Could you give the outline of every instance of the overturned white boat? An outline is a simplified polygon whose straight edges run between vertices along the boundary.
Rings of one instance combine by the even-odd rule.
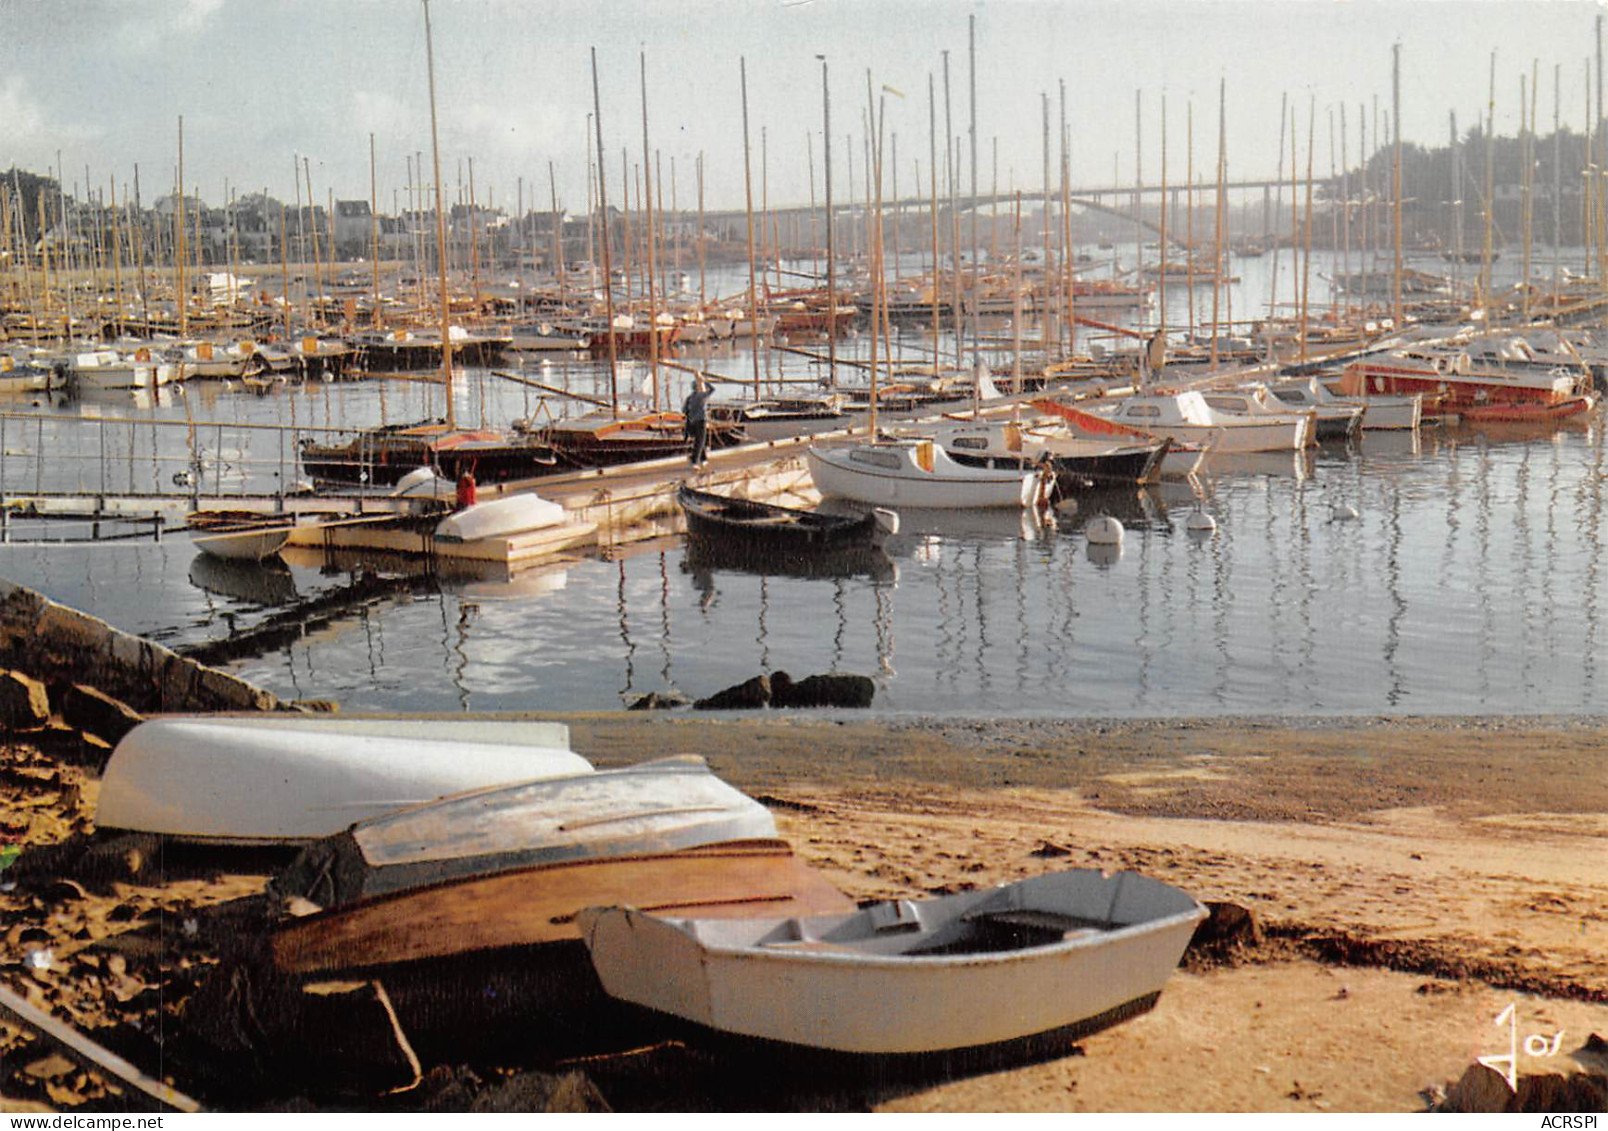
[[[1102,1027],[1152,1006],[1206,910],[1186,892],[1136,873],[1073,869],[1000,887],[918,901],[894,900],[874,904],[853,913],[803,918],[704,919],[659,917],[631,908],[591,908],[580,915],[581,934],[605,991],[611,995],[728,1034],[841,1053],[900,1055],[981,1050]]]
[[[617,769],[476,790],[359,822],[344,832],[311,845],[274,881],[278,895],[302,897],[325,909],[390,892],[467,877],[581,859],[671,852],[717,843],[775,838],[777,826],[766,808],[716,777],[701,757],[684,754]]]
[[[440,541],[469,542],[493,538],[504,538],[561,525],[565,522],[565,511],[561,505],[528,492],[509,495],[473,504],[442,519],[435,528],[435,538]]]
[[[258,718],[174,717],[144,721],[118,743],[102,776],[96,826],[229,842],[295,842],[329,836],[361,820],[470,789],[588,772],[591,764],[568,749],[568,728],[558,724],[506,721],[445,721],[414,719],[327,719],[288,715]]]

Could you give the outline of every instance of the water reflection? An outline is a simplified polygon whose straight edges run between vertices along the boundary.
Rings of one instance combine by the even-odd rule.
[[[1594,425],[1540,436],[1449,428],[1411,437],[1369,433],[1358,446],[1321,449],[1305,474],[1281,474],[1216,466],[1197,484],[1085,495],[1042,518],[1029,512],[904,512],[903,533],[885,548],[831,561],[792,558],[758,563],[665,541],[616,560],[585,560],[546,573],[508,575],[447,572],[418,562],[292,550],[268,568],[198,559],[187,539],[106,546],[0,546],[0,574],[174,645],[249,634],[275,614],[318,608],[322,616],[292,642],[232,667],[286,697],[333,697],[353,710],[609,708],[660,683],[702,696],[765,670],[867,672],[879,682],[878,706],[893,710],[1162,715],[1208,712],[1593,711],[1599,669],[1603,431]],[[1119,559],[1102,561],[1081,530],[1094,513],[1117,516],[1128,529]],[[1171,537],[1197,506],[1217,519],[1216,533]],[[1332,521],[1338,506],[1356,507],[1356,521]]]
[[[263,606],[283,606],[293,604],[299,596],[294,576],[289,566],[282,561],[271,559],[262,562],[219,558],[207,553],[197,553],[190,564],[188,574],[191,583],[210,593],[250,605]]]

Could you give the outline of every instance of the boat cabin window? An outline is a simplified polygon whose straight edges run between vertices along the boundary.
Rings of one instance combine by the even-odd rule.
[[[1126,410],[1125,415],[1132,417],[1158,417],[1160,413],[1159,407],[1154,405],[1130,405]]]
[[[955,437],[950,443],[952,448],[964,450],[987,450],[989,441],[984,437],[967,437]]]
[[[1294,390],[1283,390],[1274,392],[1278,399],[1286,403],[1293,404],[1304,404],[1309,402],[1306,394],[1300,391]]]
[[[1245,407],[1244,401],[1238,398],[1217,396],[1204,398],[1209,406],[1226,411],[1240,411]]]
[[[898,470],[901,465],[898,455],[892,452],[867,449],[855,449],[849,453],[850,461],[890,470]]]

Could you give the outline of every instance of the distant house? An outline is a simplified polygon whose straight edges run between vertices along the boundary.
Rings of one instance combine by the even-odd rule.
[[[336,200],[335,205],[335,238],[338,251],[342,256],[359,257],[367,254],[373,239],[373,215],[368,200]]]

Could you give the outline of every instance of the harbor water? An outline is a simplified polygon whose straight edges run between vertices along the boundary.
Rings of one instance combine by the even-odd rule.
[[[824,572],[704,560],[672,537],[501,579],[447,576],[406,560],[340,560],[303,550],[262,566],[199,557],[186,536],[12,519],[0,544],[0,575],[180,650],[279,624],[292,625],[223,665],[285,698],[333,698],[348,710],[614,710],[653,690],[702,697],[761,672],[859,672],[875,679],[877,710],[971,715],[1083,715],[1587,713],[1604,709],[1596,678],[1608,661],[1608,627],[1599,588],[1608,570],[1603,541],[1604,434],[1596,415],[1556,430],[1427,428],[1417,437],[1380,433],[1302,454],[1212,458],[1197,484],[1081,495],[1044,516],[1013,512],[904,512],[901,532],[880,552]],[[342,429],[440,415],[440,391],[428,380],[281,386],[260,397],[210,382],[160,392],[149,404],[121,398],[15,407],[0,446],[0,489],[147,490],[183,472],[198,449],[208,488],[271,490],[297,473],[282,433],[236,431],[235,423]],[[528,384],[476,370],[458,390],[459,419],[492,423],[575,410]],[[547,385],[607,393],[606,367],[579,357],[529,361],[521,372]],[[761,369],[772,380],[816,382],[822,367],[809,359],[766,350]],[[754,366],[747,350],[729,348],[683,362],[746,378]],[[1128,529],[1120,548],[1089,544],[1081,528],[1097,514],[1116,516]],[[1267,294],[1269,262],[1248,260],[1240,306]],[[663,400],[676,407],[690,377],[666,370]],[[628,395],[640,392],[648,366],[633,362],[621,379]],[[1213,533],[1185,529],[1196,509],[1216,519]],[[312,620],[298,614],[321,596],[330,607]]]

